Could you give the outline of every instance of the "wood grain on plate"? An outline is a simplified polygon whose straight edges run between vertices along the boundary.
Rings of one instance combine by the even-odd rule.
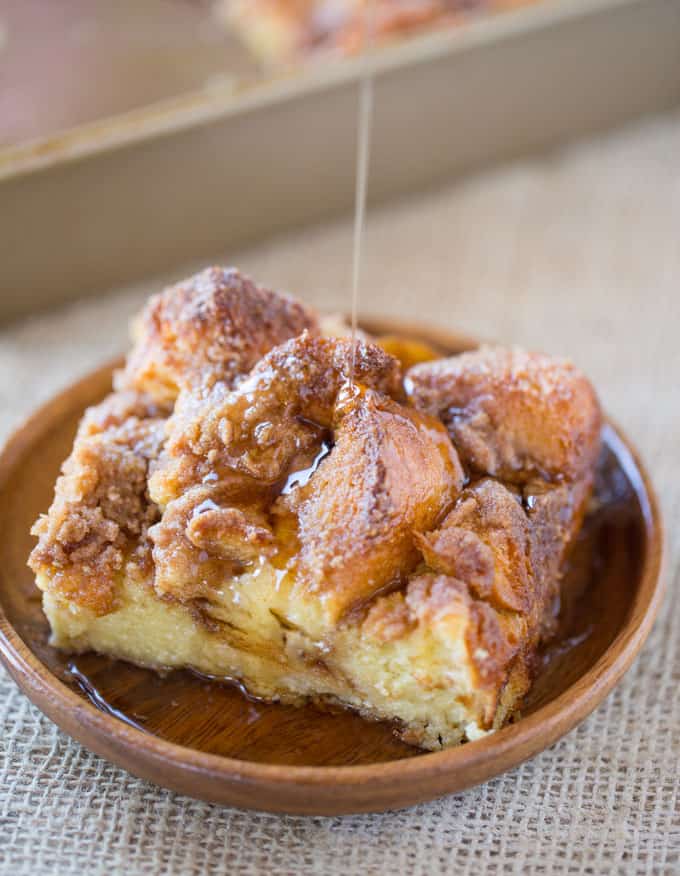
[[[49,506],[60,464],[67,455],[83,408],[100,400],[110,390],[112,364],[87,376],[43,407],[12,436],[0,459],[0,656],[28,697],[64,730],[93,751],[148,780],[201,799],[269,811],[322,814],[374,811],[404,806],[469,787],[517,765],[558,740],[599,704],[629,667],[649,633],[663,594],[660,573],[663,536],[658,506],[648,475],[623,434],[607,425],[598,479],[596,510],[591,514],[574,550],[567,576],[559,634],[543,656],[543,666],[518,722],[482,740],[437,753],[421,753],[396,739],[389,725],[368,722],[341,710],[324,711],[312,706],[299,709],[255,702],[232,685],[209,681],[185,671],[164,676],[93,654],[71,657],[50,647],[39,594],[25,562],[34,541],[28,532],[35,517]],[[367,330],[420,338],[449,353],[474,346],[468,339],[436,329],[368,319],[361,322]]]

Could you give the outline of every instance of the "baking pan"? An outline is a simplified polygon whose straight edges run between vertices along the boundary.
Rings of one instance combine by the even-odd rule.
[[[375,73],[375,119],[369,196],[373,201],[434,183],[439,179],[501,159],[510,158],[680,102],[680,0],[547,0],[536,5],[472,23],[462,29],[430,34],[377,50],[364,57],[314,66],[300,72],[243,87],[194,94],[8,150],[0,155],[0,318],[6,319],[70,296],[91,294],[194,259],[205,258],[257,238],[346,209],[353,200],[357,81],[367,68]]]

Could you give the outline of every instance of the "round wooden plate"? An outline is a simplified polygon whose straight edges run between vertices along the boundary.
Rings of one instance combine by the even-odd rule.
[[[64,730],[93,751],[145,779],[204,800],[276,812],[331,814],[382,810],[404,806],[470,787],[517,765],[555,742],[589,714],[607,695],[633,661],[649,633],[663,594],[661,582],[662,529],[657,500],[639,457],[619,430],[607,425],[597,488],[597,510],[589,517],[571,561],[559,635],[544,656],[544,664],[518,722],[479,741],[436,753],[422,753],[397,740],[389,726],[366,722],[352,714],[309,707],[298,709],[255,702],[229,684],[211,682],[185,671],[165,676],[91,654],[72,658],[51,648],[38,592],[25,562],[34,541],[29,532],[33,520],[49,506],[60,464],[67,455],[83,408],[100,400],[109,390],[113,365],[108,365],[81,380],[42,408],[12,436],[0,457],[0,654],[9,671],[31,700]],[[468,339],[437,330],[386,321],[363,320],[365,329],[379,333],[396,333],[427,341],[447,354],[476,346]]]

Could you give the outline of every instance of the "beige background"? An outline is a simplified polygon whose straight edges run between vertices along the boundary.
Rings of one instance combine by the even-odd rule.
[[[271,816],[209,806],[148,785],[83,750],[38,713],[0,669],[0,873],[9,874],[179,873],[322,874],[542,873],[547,874],[680,873],[680,538],[680,113],[415,197],[369,214],[362,300],[363,310],[411,316],[499,339],[572,356],[594,379],[606,407],[638,443],[655,476],[669,528],[668,597],[648,645],[619,688],[576,731],[528,764],[475,790],[411,809],[382,815],[326,819]],[[94,302],[78,303],[3,330],[0,334],[0,430],[4,435],[25,413],[71,379],[124,347],[127,320],[158,281]],[[348,297],[351,227],[345,220],[224,257],[266,282],[283,287],[324,308],[344,308]]]

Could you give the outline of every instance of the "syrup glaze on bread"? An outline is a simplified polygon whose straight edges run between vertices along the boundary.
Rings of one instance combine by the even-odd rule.
[[[135,345],[110,397],[86,412],[48,513],[34,525],[39,541],[31,556],[55,646],[72,651],[92,650],[160,669],[188,666],[209,675],[240,680],[254,696],[294,703],[330,699],[373,719],[391,720],[405,740],[432,749],[475,738],[509,719],[529,687],[537,648],[551,634],[565,558],[583,519],[598,457],[601,417],[590,383],[570,363],[516,350],[488,349],[402,368],[394,338],[382,348],[365,337],[353,344],[336,322],[326,322],[294,300],[262,289],[233,270],[210,269],[152,299],[135,328]],[[410,350],[404,360],[427,358]]]

